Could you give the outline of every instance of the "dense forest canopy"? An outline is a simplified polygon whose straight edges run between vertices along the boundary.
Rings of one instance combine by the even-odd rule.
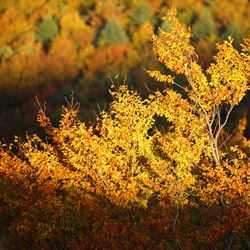
[[[225,41],[216,44],[217,52],[214,56],[214,62],[204,70],[199,63],[198,56],[191,42],[193,35],[190,28],[179,22],[176,9],[170,9],[162,19],[167,25],[169,31],[160,30],[156,33],[153,26],[149,29],[149,36],[153,46],[153,51],[158,61],[166,68],[168,73],[155,69],[144,72],[164,86],[164,90],[151,91],[147,98],[142,98],[137,90],[130,90],[126,84],[120,84],[119,76],[110,77],[111,85],[109,91],[113,99],[108,110],[99,111],[95,123],[82,123],[78,115],[79,107],[72,97],[63,108],[58,127],[53,125],[46,113],[46,106],[38,105],[37,119],[47,136],[45,140],[35,134],[27,134],[25,140],[15,137],[15,144],[0,144],[0,247],[4,249],[124,249],[226,249],[248,249],[250,242],[250,162],[249,158],[250,142],[242,135],[246,125],[246,116],[240,120],[233,134],[228,135],[225,128],[232,110],[241,102],[249,88],[250,72],[250,39],[246,38],[242,44],[240,53],[233,45],[233,39],[230,35]],[[56,30],[52,16],[46,15],[41,30],[50,23],[53,29],[42,37],[48,41],[48,34],[52,36]],[[112,33],[113,29],[110,25],[118,29],[118,18],[112,17],[105,26]],[[157,119],[163,119],[167,125],[163,129],[157,126]],[[62,39],[58,39],[58,46],[49,45],[55,55]],[[119,28],[122,41],[128,40],[126,33]],[[178,74],[186,77],[185,85],[178,81]],[[103,31],[99,41],[101,43],[107,33]]]
[[[148,93],[145,83],[146,82],[149,88],[155,90],[162,87],[148,77],[143,68],[149,69],[156,68],[164,70],[161,64],[157,62],[150,52],[152,47],[147,34],[148,25],[156,31],[159,27],[166,31],[170,28],[169,22],[161,20],[170,6],[177,8],[180,22],[192,27],[191,43],[196,49],[201,64],[204,69],[213,61],[212,57],[216,50],[214,44],[221,41],[231,35],[234,39],[233,43],[236,49],[240,49],[239,45],[249,30],[250,3],[246,0],[239,1],[233,0],[213,0],[163,1],[137,0],[130,1],[124,0],[70,0],[1,0],[0,5],[0,111],[0,137],[8,141],[14,141],[14,135],[25,136],[26,131],[39,132],[39,125],[36,121],[35,115],[37,111],[35,107],[36,97],[42,102],[47,101],[47,113],[52,115],[52,120],[57,124],[60,117],[61,105],[65,103],[64,97],[69,97],[73,91],[77,99],[81,103],[80,116],[86,121],[94,119],[93,110],[97,110],[97,102],[101,108],[112,101],[108,92],[110,85],[107,75],[114,76],[118,73],[127,80],[127,84],[131,85],[145,98]],[[241,117],[247,109],[248,105],[247,98],[239,112]]]
[[[184,250],[195,249],[250,249],[250,141],[243,136],[248,121],[245,116],[235,122],[233,133],[228,133],[229,118],[246,95],[250,78],[250,38],[240,38],[248,28],[249,1],[183,1],[162,9],[162,1],[78,1],[47,0],[36,1],[15,1],[1,1],[1,65],[0,70],[2,128],[17,126],[13,119],[22,119],[28,123],[32,110],[28,111],[35,95],[41,100],[47,100],[46,106],[36,102],[38,109],[37,120],[47,137],[28,132],[24,139],[16,136],[13,143],[0,142],[0,249],[87,249],[160,249]],[[82,122],[80,116],[96,101],[104,100],[107,92],[112,100],[106,109],[100,109],[94,122]],[[53,125],[56,115],[57,107],[73,88],[84,106],[80,108],[73,95],[62,108],[61,116],[57,125]],[[127,80],[134,84],[119,83],[122,78],[116,72],[127,75]],[[141,82],[143,78],[156,80],[147,81],[148,85],[144,93]],[[139,75],[138,67],[142,64],[144,68]],[[104,78],[109,71],[109,83]]]

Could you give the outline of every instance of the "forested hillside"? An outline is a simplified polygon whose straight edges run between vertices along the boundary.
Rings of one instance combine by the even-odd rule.
[[[39,125],[36,121],[35,115],[37,111],[35,105],[37,96],[42,104],[46,100],[48,113],[52,118],[53,122],[57,125],[61,108],[65,101],[64,97],[70,98],[71,92],[75,92],[75,97],[81,104],[80,115],[85,121],[92,120],[98,103],[101,109],[112,100],[108,92],[110,81],[106,75],[114,76],[119,73],[122,79],[127,78],[126,82],[140,92],[144,98],[149,94],[145,85],[145,81],[149,88],[154,90],[163,88],[147,76],[144,69],[158,68],[164,70],[151,53],[152,46],[149,40],[147,31],[150,26],[156,31],[159,27],[166,31],[171,29],[170,23],[161,19],[166,13],[167,8],[171,6],[178,8],[178,17],[181,22],[192,27],[193,36],[191,38],[191,42],[196,49],[202,67],[206,68],[213,59],[212,57],[216,50],[214,44],[221,41],[230,35],[234,38],[234,45],[236,49],[240,49],[239,45],[248,33],[250,24],[250,3],[246,0],[212,0],[165,1],[136,0],[130,1],[122,0],[10,0],[0,0],[0,7],[0,137],[13,142],[15,134],[25,136],[26,131],[33,132],[39,132]],[[245,107],[241,109],[240,115],[247,111]],[[248,103],[244,101],[247,108]]]
[[[15,136],[15,142],[10,144],[0,143],[0,249],[90,250],[157,249],[161,250],[220,249],[250,249],[250,141],[242,136],[246,125],[246,117],[236,121],[237,126],[231,135],[226,128],[233,110],[242,100],[249,89],[250,71],[250,38],[244,38],[240,52],[233,46],[235,40],[229,35],[226,40],[214,45],[217,51],[213,58],[214,62],[204,69],[192,44],[198,33],[192,34],[190,28],[179,22],[176,9],[171,8],[161,20],[167,30],[149,27],[147,35],[153,47],[153,55],[167,71],[157,70],[158,64],[150,65],[153,69],[144,71],[148,76],[154,78],[159,86],[164,86],[163,90],[152,91],[144,98],[135,90],[120,82],[119,76],[110,77],[109,93],[113,100],[106,110],[98,112],[95,122],[83,123],[78,115],[80,108],[73,98],[63,107],[59,125],[54,126],[47,113],[46,106],[38,104],[37,120],[46,133],[46,139],[34,134],[27,134],[25,140]],[[31,66],[42,67],[50,65],[43,73],[57,69],[60,74],[53,76],[56,84],[47,86],[52,92],[64,87],[75,73],[75,61],[69,58],[77,58],[80,51],[87,57],[83,60],[85,67],[81,78],[83,86],[87,76],[92,80],[95,74],[101,76],[96,58],[116,59],[109,64],[101,60],[102,70],[115,65],[119,68],[124,63],[129,68],[132,64],[127,62],[141,49],[147,52],[146,43],[140,49],[133,47],[127,30],[118,24],[124,21],[118,14],[107,21],[97,39],[76,51],[73,39],[82,38],[72,31],[71,36],[63,36],[63,26],[58,27],[55,18],[58,14],[54,5],[43,5],[52,13],[42,21],[36,34],[36,40],[29,46],[37,52],[17,52],[2,61],[7,63],[10,59],[18,68],[23,57],[41,59],[39,65],[35,65],[36,60],[29,62]],[[137,8],[146,4],[141,3],[127,13],[128,23],[123,27],[130,27],[137,34],[146,19]],[[20,104],[24,100],[19,91],[30,83],[24,81],[8,92],[6,87],[6,95],[16,95]],[[90,11],[101,12],[104,19],[105,10],[112,11],[111,6],[103,8],[93,5],[80,8],[77,4],[70,7],[83,10],[88,7]],[[94,15],[84,23],[81,18],[74,16],[88,30],[88,22],[92,22],[97,26],[103,23]],[[82,51],[89,46],[93,48],[91,55]],[[64,25],[77,25],[77,22],[70,22],[70,17]],[[194,23],[194,31],[200,30],[200,23]],[[109,36],[115,29],[120,38]],[[37,82],[36,91],[43,87],[42,82]],[[48,23],[51,30],[44,33]],[[43,63],[53,59],[53,64]],[[207,16],[209,12],[206,8],[203,13]],[[65,64],[56,64],[57,60],[63,63],[65,59]],[[214,35],[206,33],[207,38]],[[27,100],[31,93],[27,91]],[[19,23],[26,22],[23,18]]]

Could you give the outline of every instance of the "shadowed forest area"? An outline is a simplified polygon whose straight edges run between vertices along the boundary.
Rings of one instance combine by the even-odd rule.
[[[238,249],[245,250],[250,249],[250,129],[249,123],[250,40],[249,36],[250,16],[250,2],[245,0],[189,0],[185,1],[109,0],[0,0],[0,136],[4,138],[0,142],[0,249],[7,250],[121,250],[136,249],[145,250]]]
[[[46,101],[47,113],[52,118],[53,124],[58,124],[60,117],[61,105],[65,104],[65,97],[70,98],[72,92],[81,105],[80,116],[85,122],[95,119],[94,111],[98,110],[97,103],[102,111],[112,100],[108,91],[111,85],[108,75],[114,76],[119,73],[121,81],[126,78],[126,83],[134,88],[145,98],[148,94],[145,82],[150,90],[162,89],[162,85],[157,83],[147,76],[145,70],[155,68],[166,70],[157,61],[151,51],[152,45],[149,40],[147,31],[150,25],[155,30],[161,28],[166,31],[171,30],[170,23],[161,20],[170,5],[177,8],[179,21],[192,28],[193,36],[191,40],[199,56],[202,66],[205,70],[211,61],[216,50],[214,43],[223,41],[230,34],[234,39],[234,45],[238,50],[243,37],[248,36],[250,19],[250,3],[246,0],[238,1],[234,0],[166,1],[135,0],[131,1],[121,0],[69,0],[39,0],[35,1],[27,0],[0,0],[0,128],[0,138],[4,137],[6,142],[13,142],[15,135],[25,137],[26,131],[30,133],[42,133],[36,120],[36,95],[41,104]],[[246,96],[239,109],[234,112],[232,117],[239,118],[248,113],[249,100]],[[246,136],[249,136],[250,130],[247,125]]]

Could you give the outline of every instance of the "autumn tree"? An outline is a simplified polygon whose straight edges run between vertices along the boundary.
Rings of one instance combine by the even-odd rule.
[[[168,82],[172,85],[176,85],[184,89],[188,99],[184,99],[172,89],[167,89],[165,95],[160,95],[159,105],[170,102],[171,110],[164,108],[159,109],[159,114],[166,117],[174,126],[174,130],[171,134],[170,140],[163,141],[164,149],[171,153],[167,155],[174,161],[175,167],[173,171],[176,172],[176,184],[179,188],[176,194],[177,205],[176,210],[176,223],[180,214],[179,210],[185,200],[198,211],[201,219],[196,219],[201,233],[196,232],[197,240],[201,242],[201,246],[211,247],[215,245],[227,250],[234,246],[244,246],[244,241],[240,233],[248,234],[248,208],[249,204],[248,193],[249,182],[246,175],[249,168],[249,162],[245,154],[236,147],[222,149],[225,142],[219,143],[220,135],[227,122],[233,107],[240,102],[248,89],[249,72],[249,39],[244,40],[246,45],[242,45],[242,53],[237,52],[232,45],[233,40],[230,36],[223,44],[217,44],[218,53],[214,58],[215,62],[206,71],[206,76],[197,62],[197,56],[189,42],[191,35],[187,29],[178,23],[174,13],[167,18],[174,26],[172,32],[168,33],[162,32],[165,36],[164,40],[152,34],[152,40],[155,45],[155,52],[162,63],[177,74],[184,74],[187,79],[187,87],[183,87],[175,83],[173,76],[166,76],[157,71],[149,71],[149,74],[159,81]],[[210,222],[203,212],[209,212],[214,221]],[[226,114],[223,120],[221,113],[224,107]],[[180,248],[181,237],[178,242]],[[239,213],[233,214],[237,211],[242,211]],[[174,108],[171,103],[175,103]]]
[[[42,48],[42,58],[37,58],[38,61],[49,62],[53,61],[53,69],[61,68],[60,58],[51,60],[49,47],[55,39],[62,39],[61,44],[66,38],[72,41],[78,56],[69,56],[72,65],[77,65],[82,69],[86,67],[89,58],[97,58],[99,54],[98,38],[106,23],[114,16],[118,21],[119,27],[113,31],[112,40],[113,44],[125,40],[139,57],[140,62],[135,63],[131,60],[130,53],[126,53],[127,58],[123,68],[121,64],[119,71],[128,77],[130,83],[136,84],[135,88],[143,95],[148,92],[144,86],[145,80],[152,89],[153,80],[146,76],[139,65],[150,68],[154,65],[159,65],[150,53],[151,47],[147,37],[146,25],[153,24],[155,31],[160,26],[163,30],[167,27],[160,19],[166,12],[163,7],[173,5],[179,10],[178,15],[180,22],[194,27],[193,34],[198,35],[194,28],[201,22],[205,8],[210,13],[201,26],[201,39],[192,41],[204,69],[209,65],[215,52],[213,44],[231,35],[234,39],[234,46],[238,48],[243,36],[246,36],[249,29],[249,9],[250,4],[248,0],[235,1],[221,0],[206,1],[198,0],[174,1],[164,0],[160,1],[140,0],[105,0],[101,1],[93,0],[41,0],[37,1],[29,0],[0,0],[0,56],[1,60],[0,67],[9,68],[8,75],[15,75],[17,70],[20,70],[20,77],[27,77],[25,69],[13,64],[11,57],[17,58],[16,55],[21,51],[31,52],[33,46],[29,46],[30,42],[38,40],[44,44]],[[30,81],[35,86],[39,81],[38,95],[43,96],[44,100],[51,97],[56,91],[60,91],[52,79],[59,76],[47,78],[47,71],[42,69]],[[100,80],[99,74],[92,74],[92,79],[86,78],[80,73],[71,82],[74,88],[85,86],[84,92],[88,87],[96,89],[100,86],[99,93],[103,92],[103,84],[96,85]],[[92,113],[92,107],[96,105],[96,101],[92,99],[92,103],[86,104],[89,100],[83,94],[81,98],[82,106],[88,113]],[[7,123],[5,117],[2,113],[9,112],[5,110],[4,94],[0,100],[0,115],[1,123]],[[8,77],[4,76],[1,85],[10,88],[7,92],[12,93],[11,99],[16,99],[15,92],[11,90],[13,84],[9,84]],[[16,109],[21,109],[27,103],[9,107],[12,113],[18,113]],[[11,139],[16,134],[25,134],[26,128],[19,132],[20,125],[12,132]],[[42,30],[42,24],[51,15],[53,22]],[[35,94],[30,87],[29,101],[33,106]],[[211,33],[210,25],[211,18],[217,31],[216,35]],[[4,136],[8,141],[5,128],[0,130],[0,137]],[[109,68],[116,68],[116,61],[112,59]],[[32,117],[31,108],[22,111],[26,116],[29,111]],[[109,98],[102,98],[101,103],[109,102]],[[105,80],[106,66],[101,73]],[[209,31],[209,35],[202,36],[204,31]],[[40,77],[45,79],[46,83],[41,83]],[[244,98],[244,104],[246,107],[248,98]],[[37,126],[34,119],[32,126]],[[42,37],[49,42],[43,42]],[[54,73],[58,75],[55,71],[48,71]],[[18,117],[20,113],[13,116]],[[26,80],[21,78],[21,82]],[[57,32],[53,33],[54,28]],[[16,122],[7,122],[13,124]],[[32,127],[27,128],[29,131]]]
[[[250,235],[250,220],[249,201],[250,183],[249,174],[250,162],[247,154],[250,144],[242,135],[243,120],[239,122],[238,131],[234,140],[226,137],[224,131],[232,110],[242,99],[247,91],[250,74],[250,40],[245,38],[241,53],[232,47],[232,37],[217,46],[218,51],[211,66],[205,72],[198,63],[198,57],[190,41],[191,36],[190,29],[179,23],[175,10],[171,10],[163,20],[171,24],[172,29],[169,33],[162,30],[160,37],[151,30],[150,35],[157,58],[172,74],[167,76],[157,70],[148,70],[149,75],[165,85],[165,91],[150,91],[149,97],[143,100],[137,92],[118,82],[114,84],[112,79],[110,93],[114,100],[108,110],[103,110],[97,115],[95,123],[86,124],[80,121],[77,115],[79,108],[73,101],[63,108],[62,116],[59,127],[55,127],[45,113],[45,108],[40,106],[37,119],[46,132],[48,138],[44,141],[36,135],[27,136],[25,141],[16,138],[16,149],[12,150],[13,145],[1,143],[0,160],[0,208],[1,238],[2,246],[14,249],[18,245],[22,249],[30,248],[35,249],[156,249],[243,249],[249,247]],[[169,125],[162,129],[155,123],[159,117]],[[185,84],[178,84],[178,74],[186,78]]]
[[[23,34],[29,31],[33,28],[33,25],[29,23],[28,22],[25,17],[21,16],[18,15],[18,12],[14,6],[12,6],[1,15],[0,24],[2,28],[1,27],[0,34],[0,44],[2,45],[6,45],[14,41],[20,37]]]

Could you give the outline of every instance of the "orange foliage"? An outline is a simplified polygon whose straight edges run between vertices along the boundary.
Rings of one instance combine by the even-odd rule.
[[[0,72],[0,87],[2,95],[2,98],[6,98],[7,101],[16,102],[26,100],[35,94],[40,84],[45,82],[44,75],[40,75],[44,70],[45,66],[43,61],[44,55],[39,44],[34,45],[34,42],[32,46],[32,44],[29,45],[35,50],[32,52],[25,50],[19,52],[15,54],[11,57],[5,60],[1,63]],[[36,81],[33,80],[36,79]],[[22,93],[22,95],[19,94]]]
[[[84,69],[83,70],[84,76],[88,79],[92,79],[94,75],[95,75],[100,72],[103,72],[107,74],[112,71],[119,70],[119,72],[123,73],[122,70],[127,70],[125,69],[133,68],[135,64],[136,66],[139,59],[139,57],[135,50],[130,47],[129,45],[125,44],[118,45],[114,44],[115,45],[111,45],[101,48],[99,48],[93,55],[86,59],[85,64],[86,65]]]
[[[68,102],[68,107],[63,107],[62,117],[58,128],[53,126],[44,109],[40,108],[37,118],[40,124],[45,130],[48,137],[45,142],[36,135],[28,136],[24,142],[16,137],[16,149],[12,150],[13,145],[0,144],[0,212],[1,234],[4,238],[2,246],[13,250],[17,245],[21,249],[102,249],[207,249],[214,247],[219,249],[244,248],[250,237],[249,223],[250,219],[250,180],[249,175],[250,161],[245,152],[231,141],[223,138],[223,131],[233,107],[241,101],[247,90],[250,76],[250,40],[246,38],[241,54],[233,48],[231,38],[217,45],[218,52],[214,58],[215,62],[204,72],[200,66],[194,49],[190,44],[191,30],[178,22],[175,11],[171,11],[166,18],[173,26],[172,32],[161,31],[162,35],[158,36],[151,32],[151,39],[154,45],[154,52],[162,63],[174,73],[166,76],[158,71],[148,71],[149,75],[166,85],[166,90],[153,92],[144,101],[136,91],[129,90],[125,85],[111,87],[110,93],[114,99],[109,110],[100,112],[95,124],[86,125],[77,117],[78,107],[72,102]],[[120,58],[124,56],[124,46],[110,46],[103,49],[98,58],[101,64],[96,67],[96,61],[94,57],[86,64],[90,71],[96,73],[99,67],[104,67],[101,61],[120,63]],[[74,56],[73,44],[65,38],[63,44],[52,45],[50,54],[59,56],[57,48],[64,45],[70,47]],[[237,137],[243,141],[242,147],[249,148],[250,142],[241,137],[245,124],[243,119],[239,124]],[[160,117],[170,124],[164,132],[157,128],[155,120]],[[175,76],[179,74],[185,75],[187,83],[183,86],[176,82]],[[179,93],[173,86],[181,88],[185,94]],[[220,112],[225,108],[225,118]]]
[[[77,59],[77,53],[76,49],[74,45],[69,38],[65,37],[57,37],[52,43],[49,52],[49,54],[45,60],[46,70],[46,72],[44,73],[48,80],[53,81],[60,83],[69,83],[75,79],[78,73],[79,67],[79,65],[76,59]]]
[[[204,8],[209,9],[213,22],[216,26],[218,33],[191,43],[197,48],[196,52],[199,56],[199,61],[204,69],[210,64],[215,50],[213,44],[225,38],[225,33],[238,36],[235,40],[239,45],[242,36],[246,35],[249,28],[249,21],[250,5],[248,0],[239,1],[231,0],[200,1],[202,0],[175,1],[163,0],[164,1],[136,0],[131,1],[125,0],[105,0],[101,1],[93,0],[25,0],[8,1],[2,0],[0,4],[0,68],[2,73],[11,75],[13,70],[14,77],[1,76],[1,85],[11,89],[18,77],[25,79],[20,79],[21,85],[25,85],[28,80],[30,93],[25,94],[32,103],[31,99],[37,93],[38,95],[52,83],[58,84],[58,86],[52,86],[59,90],[64,84],[64,78],[66,78],[65,85],[71,80],[71,85],[82,90],[82,86],[88,86],[88,92],[84,94],[81,101],[86,104],[89,100],[85,98],[92,90],[96,88],[95,83],[100,81],[100,77],[114,71],[119,72],[126,75],[128,79],[136,79],[136,87],[139,91],[144,89],[144,77],[140,78],[141,70],[140,65],[146,67],[156,63],[149,54],[151,47],[148,39],[146,25],[134,25],[131,21],[131,15],[141,2],[145,2],[152,14],[148,21],[155,30],[164,23],[160,18],[168,11],[168,7],[175,6],[179,9],[179,19],[189,25],[196,25]],[[12,62],[18,58],[17,54],[22,50],[21,66],[25,60],[23,54],[34,59],[34,54],[28,56],[29,46],[33,48],[38,35],[39,27],[46,16],[51,16],[58,27],[58,37],[52,38],[57,40],[43,45],[40,59],[36,53],[37,62],[31,64],[38,65],[47,63],[49,65],[31,66],[31,72],[38,72],[36,78],[34,73],[27,77],[27,69]],[[129,39],[128,46],[121,49],[99,48],[98,37],[106,22],[115,15]],[[61,57],[58,53],[50,55],[50,45],[63,44],[66,40],[70,40],[75,48],[66,42],[66,48],[62,50],[64,54],[68,48],[69,58]],[[20,99],[19,92],[10,90],[7,91],[11,100]],[[14,105],[12,111],[16,112],[21,107]],[[152,85],[154,81],[147,78],[148,86]],[[111,55],[113,50],[118,52],[115,56]],[[95,106],[95,102],[85,106]],[[7,123],[3,117],[1,123]],[[84,70],[78,74],[79,68]],[[123,68],[122,60],[126,61]],[[101,102],[109,101],[102,98]],[[76,58],[74,49],[78,53]],[[35,71],[35,67],[42,68]],[[98,70],[95,65],[101,66]],[[14,81],[9,85],[10,79]],[[17,130],[12,134],[21,132]],[[118,53],[123,59],[119,59]],[[96,92],[102,92],[101,88]],[[29,107],[25,112],[29,113]],[[2,132],[1,137],[6,135]],[[31,89],[34,84],[34,91]],[[240,31],[236,29],[240,26]],[[21,45],[25,46],[18,49]],[[4,116],[1,112],[0,117]]]
[[[0,44],[8,44],[14,41],[20,37],[20,36],[33,28],[33,26],[29,23],[27,21],[24,16],[20,16],[19,17],[18,12],[15,8],[16,7],[12,7],[6,11],[1,17],[0,22],[1,29],[0,30]]]

